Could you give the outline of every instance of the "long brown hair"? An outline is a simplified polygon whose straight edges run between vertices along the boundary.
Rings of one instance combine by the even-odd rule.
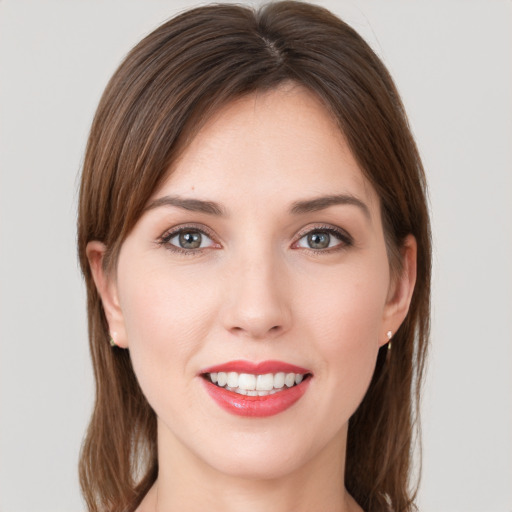
[[[142,40],[128,55],[107,85],[93,122],[85,156],[80,193],[78,225],[78,253],[87,288],[90,346],[96,383],[96,402],[79,461],[81,486],[90,511],[133,512],[157,477],[156,419],[137,382],[128,351],[110,347],[108,327],[86,256],[86,244],[95,239],[106,244],[105,270],[113,270],[121,244],[140,217],[148,199],[165,178],[172,163],[208,117],[227,102],[252,92],[272,89],[284,81],[294,81],[316,94],[335,118],[360,167],[379,195],[390,264],[395,273],[400,271],[400,248],[406,235],[413,234],[418,244],[417,280],[408,316],[395,335],[391,352],[382,347],[369,390],[349,424],[345,486],[367,512],[392,509],[396,512],[413,511],[416,486],[410,483],[413,444],[429,330],[431,251],[425,180],[420,158],[398,93],[386,68],[362,38],[350,27],[327,10],[306,3],[285,1],[269,4],[256,11],[235,5],[214,5],[192,9],[168,21]]]

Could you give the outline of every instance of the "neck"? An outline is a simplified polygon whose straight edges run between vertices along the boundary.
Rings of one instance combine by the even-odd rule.
[[[207,510],[223,510],[223,512],[233,512],[243,510],[249,512],[309,512],[313,510],[321,510],[325,512],[355,512],[361,510],[343,486],[346,438],[346,429],[314,457],[305,464],[284,475],[276,474],[269,478],[259,476],[222,472],[203,461],[175,438],[166,434],[159,424],[159,477],[139,508],[137,512],[197,512]]]

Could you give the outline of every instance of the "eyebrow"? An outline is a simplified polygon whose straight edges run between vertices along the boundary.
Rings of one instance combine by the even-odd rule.
[[[349,205],[358,207],[370,221],[371,219],[370,211],[368,207],[363,201],[352,195],[348,194],[338,194],[336,195],[328,195],[306,200],[302,200],[294,202],[290,210],[292,214],[301,214],[319,211],[335,205]]]
[[[339,194],[333,195],[323,196],[311,199],[296,201],[291,205],[290,212],[296,215],[319,211],[337,205],[349,205],[359,207],[367,218],[371,220],[370,210],[366,204],[355,196],[348,194]],[[218,216],[227,216],[225,209],[217,203],[210,201],[195,199],[185,198],[178,196],[165,196],[154,200],[145,207],[144,211],[146,211],[164,206],[171,206],[181,208],[190,211],[198,212]]]
[[[184,209],[190,211],[203,213],[218,216],[227,216],[224,208],[215,202],[196,199],[185,198],[178,196],[165,196],[152,201],[145,207],[144,211],[146,211],[163,206],[172,206]]]

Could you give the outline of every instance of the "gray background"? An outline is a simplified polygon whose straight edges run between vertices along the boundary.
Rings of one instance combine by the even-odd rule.
[[[388,66],[402,94],[428,172],[435,238],[432,351],[423,405],[424,463],[419,505],[424,512],[510,512],[512,508],[512,172],[512,3],[506,0],[324,1],[320,3],[338,13],[366,38]],[[93,388],[87,345],[84,291],[75,256],[75,217],[78,176],[89,126],[102,89],[122,57],[144,35],[179,9],[198,4],[186,1],[128,0],[0,0],[0,342],[0,512],[67,512],[84,510],[78,488],[76,467],[79,448],[91,408]]]

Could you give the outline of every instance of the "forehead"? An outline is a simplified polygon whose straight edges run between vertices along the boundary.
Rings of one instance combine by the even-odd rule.
[[[206,122],[172,166],[165,182],[153,197],[173,193],[201,199],[208,199],[214,196],[219,200],[232,201],[237,198],[244,198],[245,203],[262,200],[270,201],[274,196],[282,203],[295,200],[300,196],[313,196],[340,193],[348,193],[358,196],[371,207],[379,203],[374,190],[364,176],[350,150],[337,124],[319,98],[302,86],[288,83],[270,91],[254,93],[234,101],[223,107]]]

